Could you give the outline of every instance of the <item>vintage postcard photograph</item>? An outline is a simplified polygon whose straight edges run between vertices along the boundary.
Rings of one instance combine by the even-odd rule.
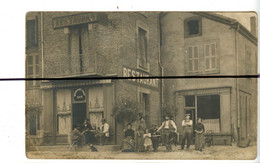
[[[26,89],[25,114],[26,118],[25,135],[26,157],[30,159],[95,159],[180,160],[253,160],[257,158],[257,95],[258,27],[257,22],[258,18],[256,12],[143,12],[60,12],[35,11],[26,13],[25,25],[26,35]]]

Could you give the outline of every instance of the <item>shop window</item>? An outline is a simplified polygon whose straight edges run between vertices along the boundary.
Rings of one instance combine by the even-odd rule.
[[[104,119],[104,115],[103,111],[101,112],[90,112],[90,122],[93,128],[93,129],[97,130],[101,130],[101,125],[102,125],[101,121],[103,117]]]
[[[148,59],[147,46],[147,32],[141,28],[138,28],[138,34],[139,50],[139,57],[140,63],[139,61],[139,66],[143,68],[147,68]]]
[[[212,44],[206,44],[205,47],[205,70],[208,71],[215,70],[217,69],[216,58],[217,60],[216,51],[216,44],[214,43],[210,43]]]
[[[199,66],[199,55],[198,46],[190,46],[190,48],[189,46],[187,50],[188,56],[188,72],[191,73],[198,72]]]
[[[185,37],[198,36],[202,34],[202,30],[201,27],[202,29],[201,25],[202,27],[201,18],[199,17],[191,17],[193,18],[189,18],[184,21],[184,35]]]
[[[197,117],[201,117],[205,126],[206,130],[211,130],[215,132],[216,133],[220,132],[220,96],[218,95],[211,95],[207,96],[197,96]]]
[[[26,23],[26,43],[27,47],[31,47],[39,45],[38,44],[38,30],[37,25],[38,21],[37,20],[37,16],[35,19],[31,20],[27,20]]]

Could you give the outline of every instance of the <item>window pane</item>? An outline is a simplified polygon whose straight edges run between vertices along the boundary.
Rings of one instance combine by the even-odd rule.
[[[192,58],[192,47],[189,47],[188,50],[188,54],[189,58]]]
[[[29,120],[29,127],[30,133],[29,131],[30,135],[36,135],[36,116],[34,114],[30,113]]]
[[[147,44],[146,35],[146,31],[142,30],[144,29],[139,28],[138,35],[139,33],[139,48],[140,56],[141,66],[144,66],[145,68],[147,61]]]
[[[36,75],[39,75],[39,66],[36,66]]]
[[[36,27],[35,29],[36,25],[36,20],[28,20],[26,26],[26,34],[27,46],[29,47],[34,46],[37,44],[36,40],[37,42],[36,37]]]
[[[33,56],[27,56],[27,63],[28,65],[32,65],[33,63]]]
[[[39,64],[39,56],[37,54],[35,57],[35,64]]]
[[[212,62],[212,68],[215,68],[215,57],[213,57],[211,58]]]
[[[218,95],[210,95],[208,96],[198,96],[197,99],[197,115],[203,119],[219,119],[220,117],[220,96]]]
[[[206,69],[209,69],[209,60],[210,59],[206,58]]]
[[[194,70],[197,71],[198,69],[198,59],[195,59],[194,62]]]
[[[215,44],[211,44],[211,55],[214,56],[215,56]]]
[[[193,70],[192,66],[193,68],[192,64],[192,60],[189,60],[189,71],[192,71]]]
[[[198,48],[196,47],[194,47],[194,58],[198,58]]]
[[[28,75],[33,75],[33,67],[28,67]]]
[[[189,33],[189,35],[199,34],[199,20],[191,20],[187,22]]]
[[[209,56],[209,45],[206,45],[206,54],[204,55]]]
[[[195,96],[185,96],[185,107],[195,107]]]

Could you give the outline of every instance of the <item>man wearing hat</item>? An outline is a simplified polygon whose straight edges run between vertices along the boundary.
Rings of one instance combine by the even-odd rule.
[[[165,120],[162,124],[158,129],[157,132],[159,132],[162,128],[163,130],[163,136],[165,137],[163,137],[165,141],[166,151],[168,152],[172,150],[171,141],[169,135],[170,137],[171,132],[177,132],[177,128],[174,122],[172,122],[174,121],[169,119],[171,118],[167,115],[165,116]]]
[[[105,144],[107,145],[109,136],[109,124],[105,121],[107,120],[103,118],[101,121],[102,122],[101,131],[101,135],[102,133],[101,138],[101,140],[100,141],[102,145],[106,145]]]
[[[191,119],[190,121],[190,114],[185,114],[185,120],[182,121],[183,131],[183,135],[181,147],[182,151],[184,148],[184,147],[186,139],[187,139],[187,149],[189,149],[191,140],[192,138],[193,129],[192,126],[193,124]]]

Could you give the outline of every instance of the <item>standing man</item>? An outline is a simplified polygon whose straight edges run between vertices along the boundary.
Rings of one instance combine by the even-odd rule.
[[[101,134],[101,140],[100,141],[102,145],[107,145],[108,144],[109,132],[109,125],[106,121],[106,119],[103,119],[101,120],[102,124],[101,128],[101,132],[102,136]]]
[[[159,128],[158,128],[157,132],[159,132],[162,128],[163,130],[163,136],[165,143],[167,153],[168,152],[172,150],[171,142],[170,137],[169,138],[171,132],[177,132],[177,128],[174,122],[172,121],[174,120],[170,120],[169,116],[165,116],[165,120]]]
[[[187,149],[189,149],[192,137],[193,130],[192,127],[193,124],[191,119],[190,121],[190,114],[185,114],[185,120],[182,121],[183,131],[183,137],[181,147],[182,151],[184,148],[186,138],[187,140]]]

